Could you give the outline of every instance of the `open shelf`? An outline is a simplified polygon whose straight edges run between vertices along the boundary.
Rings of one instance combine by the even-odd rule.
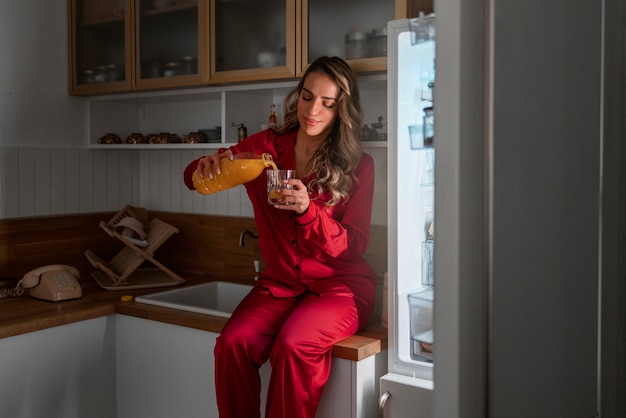
[[[235,144],[238,140],[237,129],[242,123],[247,127],[249,135],[260,131],[267,120],[271,110],[271,105],[275,103],[279,121],[283,119],[283,103],[286,96],[297,84],[297,80],[292,81],[260,83],[243,85],[214,86],[184,90],[170,90],[89,97],[88,128],[88,147],[103,149],[139,149],[143,150],[162,149],[215,149]],[[116,133],[123,142],[130,134],[139,133],[146,135],[166,132],[176,134],[181,138],[200,129],[212,129],[220,125],[222,134],[220,142],[155,144],[99,144],[98,139],[109,133]],[[364,111],[364,123],[369,124],[375,121],[379,115],[386,115],[386,75],[370,75],[360,77],[359,82]],[[386,141],[364,141],[364,147],[386,147]]]

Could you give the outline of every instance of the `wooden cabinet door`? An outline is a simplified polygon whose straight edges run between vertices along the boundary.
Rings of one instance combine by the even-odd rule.
[[[210,82],[236,82],[291,78],[295,77],[296,29],[295,14],[296,4],[295,0],[234,0],[228,1],[210,0],[211,5],[210,20],[210,41],[211,61]]]
[[[407,17],[418,17],[420,12],[422,12],[426,15],[433,12],[433,0],[408,0],[407,7]]]
[[[206,36],[208,19],[207,8],[208,0],[135,0],[135,60],[134,73],[136,89],[147,89],[197,86],[205,83],[208,77],[207,45]]]
[[[85,95],[124,91],[130,90],[132,77],[131,40],[131,17],[132,7],[131,0],[68,0],[69,33],[69,93],[75,95]]]
[[[123,315],[116,315],[117,367],[117,417],[122,418],[147,417],[174,417],[183,416],[189,418],[218,417],[215,395],[213,350],[217,334],[200,330]]]
[[[307,66],[317,58],[324,55],[340,57],[346,59],[354,70],[360,73],[367,72],[386,71],[387,67],[386,44],[387,21],[407,17],[407,5],[406,0],[346,0],[339,2],[332,0],[301,0],[301,17],[299,21],[301,37],[298,72],[302,73]]]

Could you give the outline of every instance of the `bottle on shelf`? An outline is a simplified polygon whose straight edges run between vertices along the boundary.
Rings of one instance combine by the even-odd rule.
[[[277,116],[275,110],[275,104],[272,104],[271,108],[271,112],[269,118],[269,127],[271,128],[275,128],[277,125]]]
[[[244,123],[240,123],[242,124],[238,127],[238,142],[239,142],[244,139],[247,138],[247,128]]]

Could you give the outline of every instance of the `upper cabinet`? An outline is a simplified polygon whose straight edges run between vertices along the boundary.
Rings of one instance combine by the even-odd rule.
[[[127,91],[131,89],[132,71],[131,73],[132,53],[131,7],[129,1],[121,0],[69,0],[69,50],[70,54],[69,77],[70,92],[74,94],[96,94],[114,92]]]
[[[292,78],[296,76],[296,2],[292,0],[211,0],[211,25],[210,38],[211,66],[210,81],[218,83]]]
[[[207,82],[208,76],[208,49],[207,45],[208,9],[208,0],[69,0],[69,58],[70,94],[91,95],[137,90],[199,86]]]
[[[300,71],[304,69],[317,58],[324,55],[338,56],[347,60],[355,71],[360,73],[386,70],[387,28],[387,21],[407,17],[407,0],[343,0],[339,2],[335,0],[302,0],[302,31]]]
[[[135,34],[134,51],[134,88],[141,89],[167,88],[202,85],[207,79],[207,38],[206,34],[207,20],[206,1],[200,0],[134,0],[134,30]]]
[[[95,95],[109,93],[177,88],[229,83],[254,82],[268,80],[288,80],[300,76],[310,62],[321,55],[336,55],[346,59],[359,74],[386,71],[386,27],[387,21],[412,15],[411,5],[414,0],[256,0],[68,0],[69,18],[70,94]]]

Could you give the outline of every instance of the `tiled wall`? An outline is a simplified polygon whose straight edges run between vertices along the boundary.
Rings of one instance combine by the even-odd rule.
[[[211,151],[202,149],[142,150],[9,147],[0,148],[0,218],[115,211],[127,204],[144,207],[153,210],[214,215],[253,217],[252,208],[243,187],[237,187],[214,195],[204,196],[186,189],[182,182],[182,172],[188,162]],[[364,150],[374,157],[376,164],[376,180],[372,224],[386,225],[387,209],[387,148],[367,148]]]

